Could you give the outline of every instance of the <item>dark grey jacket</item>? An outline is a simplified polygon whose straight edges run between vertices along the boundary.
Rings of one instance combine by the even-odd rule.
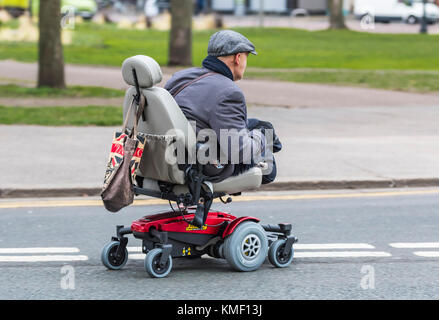
[[[247,130],[247,111],[246,104],[243,92],[232,80],[221,74],[217,73],[203,78],[189,85],[179,92],[175,97],[176,101],[189,121],[195,121],[197,134],[201,129],[210,128],[214,130],[219,141],[221,129],[236,129],[240,133],[241,138],[239,148],[239,163],[244,161],[243,155],[250,154],[248,150],[257,150],[258,153],[264,146],[265,138],[260,132]],[[173,95],[184,85],[202,75],[212,71],[203,67],[201,68],[190,68],[176,72],[164,87]],[[229,145],[229,150],[222,150],[229,155],[229,162],[231,158],[230,142]]]

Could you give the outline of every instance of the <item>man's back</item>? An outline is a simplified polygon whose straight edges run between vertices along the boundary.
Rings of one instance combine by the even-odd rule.
[[[189,68],[175,73],[170,80],[166,83],[165,88],[173,95],[178,92],[174,98],[189,121],[196,121],[197,132],[202,129],[210,128],[215,130],[218,138],[220,135],[219,129],[236,129],[239,131],[246,128],[247,113],[244,95],[239,87],[230,79],[218,73],[214,73],[191,84],[179,92],[179,90],[190,82],[212,71],[206,68]]]
[[[174,97],[176,101],[189,121],[195,121],[197,134],[201,129],[212,129],[215,133],[222,152],[227,155],[228,163],[233,159],[240,159],[235,164],[244,162],[244,154],[251,155],[251,152],[258,152],[262,149],[263,143],[263,135],[255,135],[247,130],[247,110],[244,96],[240,88],[230,79],[226,76],[222,74],[214,72],[206,68],[189,68],[175,73],[170,80],[166,83],[165,87]],[[229,133],[232,132],[231,136],[238,135],[240,140],[238,149],[232,150],[230,134],[226,141],[220,141],[221,134],[221,130],[228,130]],[[222,173],[221,179],[231,175],[234,168],[229,166],[226,171]],[[213,73],[199,79],[198,78],[209,73]],[[236,130],[234,134],[232,130]]]

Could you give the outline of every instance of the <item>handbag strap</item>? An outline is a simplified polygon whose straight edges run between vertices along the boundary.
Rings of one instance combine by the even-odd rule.
[[[140,118],[144,111],[146,100],[144,96],[140,94],[140,100],[138,106],[137,112],[135,114],[135,117],[133,125],[133,129],[130,135],[131,138],[131,136],[135,139],[136,139],[138,132],[137,125],[138,127],[138,122]],[[133,109],[133,107],[136,101],[133,96],[133,100],[132,100],[125,119],[124,124],[123,122],[122,132],[125,133],[128,122],[131,115],[132,114],[134,114]]]
[[[218,73],[214,72],[208,72],[187,83],[182,86],[173,94],[172,95],[174,98],[184,89],[194,83],[208,76],[213,75]]]

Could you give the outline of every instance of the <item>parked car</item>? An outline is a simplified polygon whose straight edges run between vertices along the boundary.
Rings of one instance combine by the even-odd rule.
[[[74,8],[75,14],[83,18],[88,20],[93,18],[97,11],[97,4],[95,0],[61,0],[62,15],[66,13],[68,7]],[[39,9],[39,0],[31,0],[32,2],[31,11],[33,15],[38,15]]]
[[[29,7],[29,0],[0,0],[0,8],[7,10],[10,15],[16,18],[24,13]]]
[[[423,4],[422,0],[355,0],[354,7],[354,14],[359,20],[366,16],[372,16],[376,22],[380,22],[403,21],[412,24],[418,23],[423,18]],[[426,3],[426,18],[429,23],[434,23],[439,20],[439,8],[436,4],[430,3]]]

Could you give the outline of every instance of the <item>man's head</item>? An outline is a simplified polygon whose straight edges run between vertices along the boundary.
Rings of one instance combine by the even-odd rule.
[[[241,52],[243,53],[239,53],[232,55],[216,57],[222,61],[228,66],[232,73],[235,81],[241,80],[243,78],[244,74],[247,64],[247,58],[249,54],[249,52]]]
[[[225,63],[229,68],[233,74],[235,81],[242,79],[247,65],[247,58],[250,53],[257,55],[255,47],[246,37],[239,33],[231,30],[222,30],[211,36],[208,46],[208,55],[216,57]]]

